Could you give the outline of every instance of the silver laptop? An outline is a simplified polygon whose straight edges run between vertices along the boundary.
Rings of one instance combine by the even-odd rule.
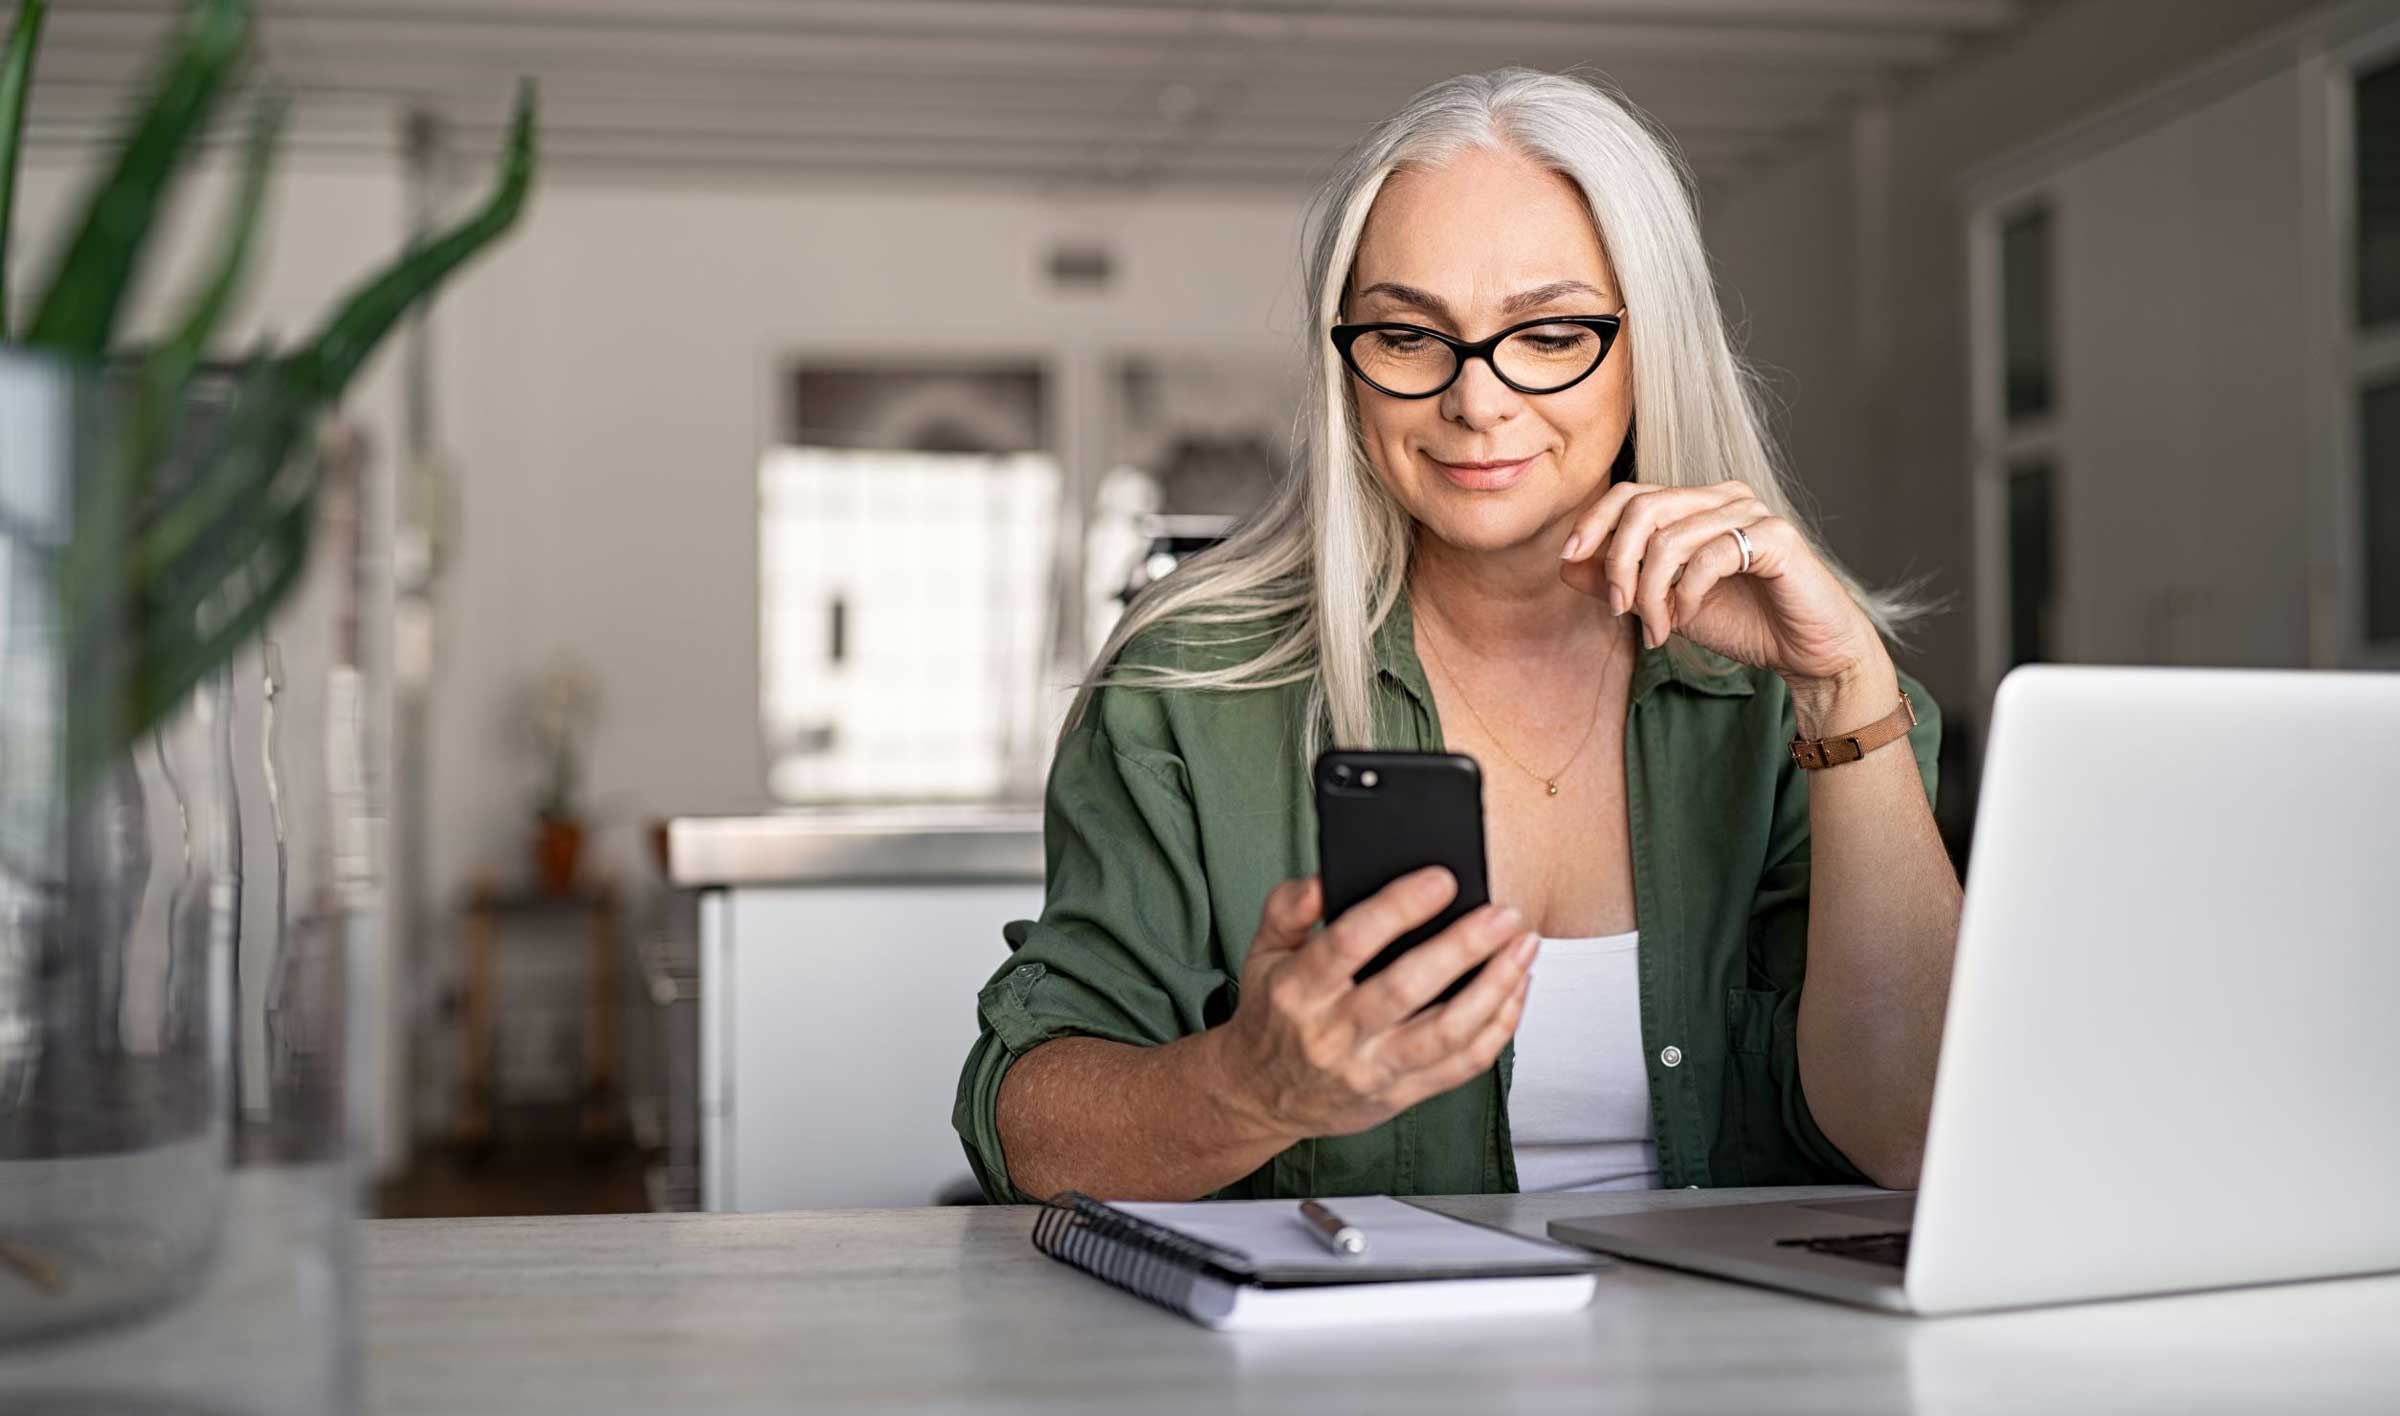
[[[1998,690],[1920,1187],[1914,1195],[1756,1204],[1553,1222],[1554,1237],[1617,1255],[1904,1312],[1936,1314],[2400,1269],[2400,674],[2042,667],[2013,671]]]

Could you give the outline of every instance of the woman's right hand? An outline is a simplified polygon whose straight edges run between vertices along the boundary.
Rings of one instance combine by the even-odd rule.
[[[1312,935],[1325,903],[1319,878],[1286,881],[1270,894],[1242,973],[1237,1011],[1218,1031],[1227,1084],[1255,1123],[1291,1140],[1363,1132],[1426,1098],[1454,1089],[1490,1067],[1519,1024],[1538,942],[1513,908],[1489,904],[1462,917],[1364,982],[1353,982],[1355,972],[1391,942],[1438,915],[1457,892],[1451,873],[1437,865],[1403,876]],[[1474,982],[1439,1007],[1418,1011],[1478,961],[1488,964]]]

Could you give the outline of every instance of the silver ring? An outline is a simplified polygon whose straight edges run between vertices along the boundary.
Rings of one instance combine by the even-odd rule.
[[[1742,557],[1740,573],[1746,574],[1750,571],[1753,560],[1753,552],[1751,543],[1741,526],[1729,528],[1731,534],[1736,541]]]

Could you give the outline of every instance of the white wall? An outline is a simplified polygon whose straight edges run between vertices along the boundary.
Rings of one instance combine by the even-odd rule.
[[[2310,0],[2070,0],[1994,49],[1889,102],[1888,114],[1737,191],[1706,215],[1706,232],[1730,306],[1747,311],[1750,356],[1788,372],[1783,388],[1794,403],[1788,444],[1796,470],[1821,503],[1832,546],[1872,583],[1930,572],[1932,594],[1955,593],[1955,608],[1924,627],[1912,664],[1938,696],[1978,722],[1967,447],[1967,280],[1956,178],[1971,165],[2107,106],[2315,7]],[[1875,157],[1877,121],[1884,123],[1884,159]]]

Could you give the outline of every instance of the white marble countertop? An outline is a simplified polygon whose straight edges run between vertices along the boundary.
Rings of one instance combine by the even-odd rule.
[[[676,885],[695,888],[831,883],[1043,879],[1043,813],[1038,803],[994,804],[865,806],[794,809],[748,816],[674,818],[667,828],[667,871]]]
[[[1890,1316],[1630,1263],[1605,1275],[1589,1309],[1541,1319],[1296,1334],[1218,1335],[1049,1260],[1029,1245],[1030,1209],[961,1208],[519,1219],[374,1221],[366,1226],[363,1275],[367,1408],[372,1413],[714,1413],[830,1409],[1124,1412],[1413,1412],[2400,1411],[2400,1275],[1937,1320]],[[1610,1196],[1496,1196],[1427,1201],[1433,1207],[1540,1235],[1552,1217],[1759,1198],[1756,1191],[1682,1191]]]

